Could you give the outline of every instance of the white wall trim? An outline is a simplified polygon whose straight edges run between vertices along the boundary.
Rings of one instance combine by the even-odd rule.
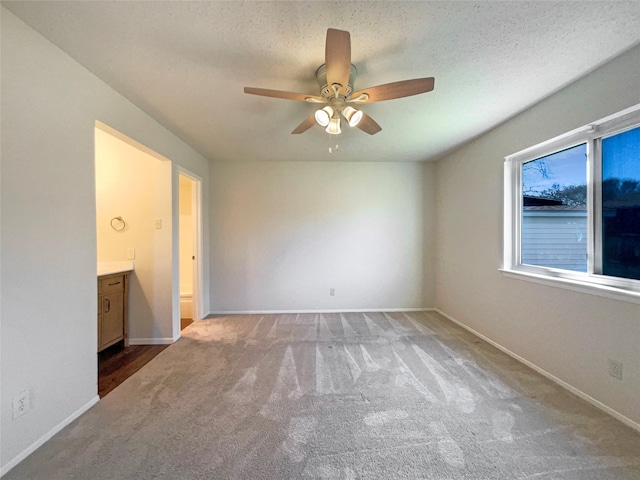
[[[67,417],[49,431],[11,460],[0,469],[0,477],[5,475],[7,473],[56,434],[88,410],[100,400],[99,396],[97,395],[87,403]]]
[[[176,339],[168,337],[160,338],[129,338],[129,345],[162,345],[171,344],[175,342],[179,336]]]
[[[175,173],[172,173],[172,185],[175,191],[172,205],[173,219],[172,223],[174,243],[172,247],[173,264],[172,281],[173,316],[172,325],[174,339],[180,338],[181,323],[180,308],[180,303],[183,294],[180,290],[180,272],[179,217],[179,176],[184,175],[193,181],[192,201],[194,224],[194,249],[193,253],[196,258],[194,265],[192,292],[190,294],[192,298],[192,313],[193,319],[200,319],[205,311],[205,294],[208,300],[209,292],[205,293],[204,284],[205,261],[204,252],[204,236],[205,222],[204,215],[205,211],[204,204],[204,179],[181,165],[175,164]]]
[[[408,312],[431,311],[436,311],[436,308],[387,308],[365,309],[330,309],[308,310],[258,310],[236,311],[216,311],[210,312],[205,318],[216,315],[233,315],[264,314],[288,314],[311,313],[364,313],[387,312]]]
[[[640,432],[640,424],[636,422],[610,407],[550,373],[533,363],[529,361],[489,338],[437,308],[433,309],[454,323],[495,347],[516,360],[534,370],[538,373],[601,410],[615,418],[636,431]]]

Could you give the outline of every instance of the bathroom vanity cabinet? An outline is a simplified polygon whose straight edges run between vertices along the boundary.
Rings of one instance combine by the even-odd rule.
[[[120,272],[116,273],[98,276],[98,352],[124,339],[124,345],[128,347],[128,306],[129,272]]]

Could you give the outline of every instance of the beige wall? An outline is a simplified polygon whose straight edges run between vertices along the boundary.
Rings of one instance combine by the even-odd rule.
[[[432,306],[433,272],[429,267],[433,252],[424,250],[425,232],[432,232],[433,212],[425,216],[425,206],[434,204],[433,181],[423,181],[425,166],[419,163],[403,163],[215,162],[211,169],[211,311],[255,311],[278,310],[419,308]],[[335,296],[328,295],[331,288],[335,288]]]
[[[207,192],[208,164],[204,158],[1,6],[0,41],[2,45],[1,68],[2,74],[0,155],[2,159],[1,196],[2,219],[1,242],[1,309],[0,374],[2,387],[0,395],[0,468],[3,472],[97,400],[96,325],[97,297],[96,272],[96,202],[94,160],[94,123],[99,120],[173,161],[172,191],[177,191],[176,163],[204,178],[203,193]],[[31,407],[25,416],[12,420],[12,398],[27,389],[31,392]],[[177,239],[177,199],[172,199],[173,231]],[[172,262],[178,262],[175,247],[172,251]]]
[[[125,261],[130,247],[135,249],[134,271],[131,276],[129,295],[129,341],[134,344],[172,340],[171,278],[172,217],[171,210],[171,163],[167,160],[161,160],[101,130],[96,127],[96,173],[97,261],[102,262]],[[120,216],[126,221],[127,227],[122,231],[116,231],[110,226],[111,219]],[[162,221],[162,229],[155,228],[155,220]]]
[[[180,249],[180,293],[193,295],[193,277],[194,273],[192,257],[195,253],[193,249],[194,241],[194,221],[192,207],[192,199],[193,191],[192,186],[193,180],[183,175],[179,175],[179,210],[180,214],[179,221]]]
[[[637,47],[487,134],[440,160],[437,167],[436,305],[439,309],[562,380],[634,421],[640,422],[640,305],[624,302],[503,277],[498,270],[502,260],[503,162],[505,156],[631,106],[640,102],[640,47]],[[619,381],[608,375],[607,361],[611,357],[624,363],[624,379]]]

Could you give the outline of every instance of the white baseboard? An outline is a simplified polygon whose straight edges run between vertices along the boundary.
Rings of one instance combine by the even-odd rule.
[[[257,310],[235,311],[215,311],[209,312],[207,316],[215,315],[266,314],[289,314],[312,313],[364,313],[387,312],[408,312],[431,311],[436,311],[436,308],[384,308],[366,309],[331,309],[309,310]]]
[[[129,345],[162,345],[171,344],[176,341],[172,338],[168,337],[166,338],[129,338]]]
[[[0,477],[3,476],[41,446],[50,439],[57,433],[72,422],[79,417],[100,400],[99,396],[97,395],[87,403],[67,417],[19,454],[0,469]]]
[[[516,360],[532,369],[562,387],[601,410],[615,418],[636,431],[640,432],[640,424],[636,422],[610,407],[568,383],[548,372],[542,368],[513,352],[451,316],[436,308],[435,311],[466,330],[495,347]]]

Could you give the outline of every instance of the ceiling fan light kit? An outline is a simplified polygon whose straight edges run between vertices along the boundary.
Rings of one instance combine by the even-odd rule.
[[[354,127],[358,125],[363,116],[363,112],[354,108],[350,106],[346,106],[341,113],[345,118],[348,122],[350,127]]]
[[[316,76],[320,89],[320,96],[284,91],[247,87],[243,88],[245,93],[270,97],[303,101],[316,104],[324,104],[325,106],[317,110],[293,130],[293,135],[305,132],[315,124],[322,125],[329,134],[341,134],[340,114],[346,119],[350,127],[356,127],[372,136],[382,129],[369,115],[347,104],[364,104],[416,95],[434,90],[434,77],[401,81],[373,87],[354,92],[353,86],[357,76],[357,69],[351,62],[350,32],[328,28],[325,47],[325,63],[317,69]]]
[[[340,118],[339,117],[335,117],[330,119],[329,123],[326,129],[326,132],[330,134],[340,134],[341,132]]]
[[[321,109],[317,110],[314,115],[316,122],[321,126],[326,127],[329,125],[330,119],[334,116],[334,112],[333,108],[329,106],[326,106]]]

